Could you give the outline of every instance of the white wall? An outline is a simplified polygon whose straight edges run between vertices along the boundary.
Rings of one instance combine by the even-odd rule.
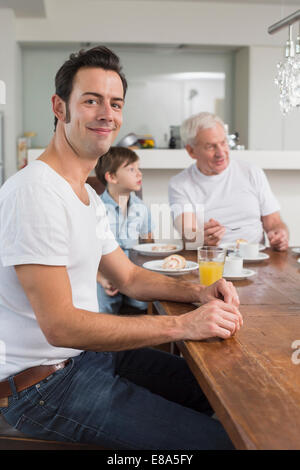
[[[92,0],[45,0],[47,19],[17,19],[17,39],[21,41],[80,42],[141,43],[222,45],[236,46],[257,45],[281,45],[286,38],[286,32],[280,32],[274,35],[268,35],[267,28],[272,24],[292,13],[298,8],[294,5],[288,7],[288,1],[280,5],[273,5],[244,3],[245,4],[232,3],[198,2],[185,0],[172,2],[117,0],[98,1]]]
[[[120,56],[129,85],[124,112],[124,120],[120,134],[120,138],[130,132],[153,134],[159,147],[165,147],[170,135],[169,125],[180,125],[184,119],[194,112],[194,108],[189,109],[191,102],[188,98],[191,88],[196,88],[200,94],[194,99],[203,110],[215,110],[215,102],[217,98],[224,99],[226,94],[223,117],[231,128],[232,122],[232,86],[233,64],[233,53],[229,51],[207,53],[198,48],[194,50],[171,47],[154,46],[145,48],[141,47],[135,48],[112,46],[115,52]],[[226,77],[226,90],[222,81],[218,80],[176,80],[170,75],[188,72],[213,72],[224,73]]]
[[[274,81],[277,71],[276,65],[284,59],[284,47],[251,46],[242,48],[236,53],[235,61],[234,112],[234,126],[240,130],[242,143],[245,143],[246,147],[252,150],[300,150],[300,108],[294,108],[288,115],[283,116],[279,106],[279,90]]]
[[[138,134],[152,134],[155,138],[158,147],[166,147],[170,136],[170,125],[180,125],[184,119],[197,110],[216,111],[216,100],[220,99],[224,106],[222,115],[232,131],[232,98],[233,56],[232,52],[205,53],[198,49],[194,51],[183,51],[174,47],[126,47],[117,46],[112,48],[120,57],[128,83],[128,89],[124,111],[123,125],[118,139],[131,132]],[[53,129],[53,117],[50,100],[51,96],[54,91],[54,79],[56,72],[72,51],[77,50],[81,47],[77,44],[72,46],[71,45],[34,45],[23,47],[23,71],[24,75],[23,86],[24,131],[34,131],[38,134],[33,140],[33,145],[43,147],[47,145],[52,135]],[[184,72],[204,72],[223,73],[226,77],[226,82],[218,79],[210,80],[175,80],[172,74],[179,74]],[[199,93],[193,100],[194,108],[190,107],[191,102],[188,98],[191,88],[196,88]]]
[[[283,47],[250,46],[246,48],[242,48],[236,55],[235,80],[234,115],[235,127],[241,130],[241,140],[251,150],[300,150],[300,108],[294,108],[288,115],[283,116],[279,106],[279,90],[274,81],[277,71],[276,64],[284,60]]]
[[[69,54],[74,51],[74,46],[66,45],[61,46],[43,47],[22,48],[23,82],[23,114],[24,132],[33,131],[38,135],[32,139],[32,145],[37,146],[44,147],[48,144],[52,137],[54,128],[54,119],[51,107],[51,97],[55,90],[54,84],[55,74],[64,61],[68,58]]]
[[[234,105],[233,118],[233,126],[239,133],[239,138],[240,144],[244,144],[245,148],[249,148],[248,136],[249,132],[249,83],[250,79],[249,74],[249,47],[243,47],[237,51],[235,55],[234,78],[234,97],[233,101]]]
[[[191,52],[169,47],[165,48],[154,47],[142,48],[116,46],[114,50],[120,55],[129,84],[124,111],[124,122],[118,140],[130,132],[141,134],[153,134],[159,147],[166,146],[169,136],[169,125],[179,125],[187,115],[190,102],[187,98],[187,91],[183,88],[187,82],[176,82],[164,78],[169,72],[199,71],[222,72],[226,74],[224,118],[228,124],[231,132],[236,131],[240,132],[240,143],[253,150],[300,150],[299,126],[300,122],[300,109],[293,110],[288,116],[283,117],[279,108],[279,91],[274,82],[277,62],[282,59],[283,51],[282,47],[260,47],[253,46],[239,49],[235,55],[235,69],[233,62],[234,53],[230,52],[216,53],[205,53],[199,50]],[[34,131],[38,134],[34,141],[34,145],[44,147],[50,140],[53,130],[53,118],[49,99],[54,91],[54,77],[58,68],[71,52],[80,48],[76,45],[27,46],[22,48],[24,78],[23,82],[24,116],[24,131]],[[221,83],[216,81],[209,84],[202,81],[199,88],[201,99],[198,103],[199,109],[213,111],[213,97],[225,95]],[[193,86],[192,80],[186,89]],[[194,107],[190,112],[196,112]],[[209,85],[215,88],[210,90]]]
[[[20,135],[22,127],[22,109],[21,86],[22,81],[21,60],[20,48],[16,41],[15,20],[12,10],[8,9],[0,9],[0,79],[4,81],[6,85],[6,104],[0,104],[0,108],[4,113],[4,150],[5,178],[16,172],[17,166],[16,146],[17,138]]]
[[[268,48],[262,47],[250,47],[249,60],[249,148],[257,150],[262,150],[267,148],[269,150],[284,150],[283,139],[283,116],[281,113],[279,105],[279,90],[275,85],[274,80],[276,73],[276,63],[283,59],[283,48],[273,47]],[[300,149],[300,139],[296,148]]]
[[[288,6],[288,1],[278,5],[225,3],[182,1],[171,2],[110,0],[106,1],[83,0],[45,0],[46,10],[46,18],[13,18],[13,12],[1,8],[0,33],[1,65],[5,72],[11,76],[10,83],[16,82],[17,87],[21,80],[17,64],[10,64],[10,48],[18,49],[16,44],[33,43],[50,43],[65,42],[67,48],[74,49],[74,44],[81,42],[111,43],[117,45],[122,43],[149,44],[186,44],[207,46],[208,50],[211,45],[234,47],[248,46],[267,47],[282,47],[287,37],[286,29],[272,36],[267,33],[267,27],[296,10],[295,5]],[[17,128],[6,140],[7,173],[10,174],[16,167],[15,143],[19,132],[20,124],[11,124]],[[293,119],[288,117],[283,124],[285,131],[284,148],[288,148],[291,141],[290,136],[298,128]],[[18,112],[14,112],[19,123],[22,117],[21,102],[18,98]],[[255,116],[250,122],[250,130],[252,137],[256,134]],[[261,63],[263,68],[269,67],[267,51],[265,48],[264,52],[266,60],[262,57]],[[38,80],[33,63],[31,70],[33,83]],[[43,111],[40,115],[41,122],[46,119]],[[270,81],[265,81],[264,86],[271,87]],[[276,125],[274,125],[274,134],[279,135]],[[52,117],[47,117],[48,121],[52,128]],[[230,87],[226,92],[226,96],[230,98]],[[230,122],[230,116],[225,115],[225,120]],[[31,130],[32,124],[28,122],[29,129],[23,130]],[[260,148],[260,143],[256,146],[256,141],[254,148]],[[42,141],[49,140],[49,135]],[[169,61],[167,54],[165,62]],[[48,57],[50,63],[53,58]],[[258,109],[256,105],[251,109]],[[61,57],[58,52],[57,59]]]
[[[283,171],[267,170],[265,172],[271,185],[273,191],[276,196],[277,197],[281,207],[281,214],[284,221],[287,225],[290,231],[290,246],[300,246],[300,223],[298,215],[298,208],[300,204],[300,171],[295,171],[287,170]]]

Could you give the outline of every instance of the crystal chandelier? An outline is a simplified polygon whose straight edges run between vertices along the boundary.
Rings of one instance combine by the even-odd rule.
[[[288,39],[285,46],[285,59],[277,64],[277,71],[275,79],[275,83],[279,88],[279,94],[280,96],[279,103],[281,111],[285,115],[295,108],[300,106],[300,22],[299,25],[299,30],[296,41],[296,46],[293,40],[292,33],[292,24],[300,19],[300,10],[297,10],[296,12],[273,25],[269,27],[268,31],[271,35],[284,27],[288,26],[289,31],[288,34]]]

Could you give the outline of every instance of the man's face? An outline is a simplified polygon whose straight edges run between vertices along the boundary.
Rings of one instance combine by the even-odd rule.
[[[229,148],[225,132],[221,124],[217,123],[213,128],[202,129],[197,133],[193,147],[187,144],[186,148],[191,157],[196,160],[198,169],[205,175],[215,175],[219,174],[225,170],[229,163]]]
[[[65,134],[68,142],[77,155],[82,157],[97,158],[108,151],[116,137],[120,129],[122,122],[122,110],[124,103],[123,95],[124,95],[122,82],[119,76],[116,72],[99,68],[82,68],[75,74],[72,91],[66,108],[68,120],[65,125]]]

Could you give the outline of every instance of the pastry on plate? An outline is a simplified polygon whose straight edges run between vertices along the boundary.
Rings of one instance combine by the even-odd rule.
[[[179,270],[185,268],[186,266],[186,259],[182,256],[177,254],[173,254],[164,259],[162,266],[163,269],[175,270]]]
[[[152,247],[152,251],[158,252],[163,251],[161,252],[176,250],[177,247],[178,246],[169,244],[170,245],[165,244],[167,245],[156,246],[158,245]]]

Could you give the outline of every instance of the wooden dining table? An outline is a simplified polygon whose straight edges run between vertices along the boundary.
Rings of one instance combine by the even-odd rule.
[[[300,265],[298,261],[299,255],[290,248],[287,252],[276,252],[268,248],[262,252],[268,254],[270,258],[256,262],[244,262],[244,268],[254,270],[255,274],[249,278],[232,282],[236,288],[240,299],[240,308],[243,318],[243,327],[230,339],[213,338],[199,341],[183,341],[176,343],[178,347],[231,439],[236,449],[259,450],[281,450],[300,449]],[[195,305],[168,301],[153,302],[157,312],[162,315],[180,315],[197,308]],[[131,252],[131,258],[136,264],[143,265],[150,257]],[[178,277],[178,279],[198,282],[198,271]],[[187,260],[196,261],[196,251],[180,251]]]

